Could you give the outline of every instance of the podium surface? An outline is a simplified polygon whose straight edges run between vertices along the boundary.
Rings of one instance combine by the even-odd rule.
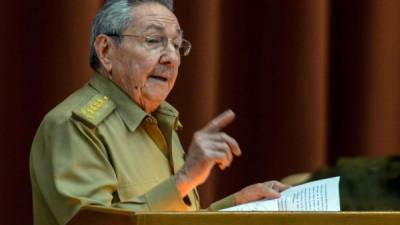
[[[128,210],[89,206],[81,209],[79,213],[67,224],[70,225],[226,225],[319,225],[400,225],[400,212],[334,212],[202,212],[135,212]]]

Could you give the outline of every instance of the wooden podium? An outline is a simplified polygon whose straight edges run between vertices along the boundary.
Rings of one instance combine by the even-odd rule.
[[[78,214],[67,224],[69,225],[400,225],[400,212],[134,212],[127,210],[89,206],[82,208]]]

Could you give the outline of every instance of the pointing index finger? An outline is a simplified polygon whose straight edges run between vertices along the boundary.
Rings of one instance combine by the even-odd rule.
[[[232,123],[235,118],[235,115],[233,111],[229,109],[225,111],[209,122],[202,130],[206,132],[217,132],[224,128],[231,123]]]

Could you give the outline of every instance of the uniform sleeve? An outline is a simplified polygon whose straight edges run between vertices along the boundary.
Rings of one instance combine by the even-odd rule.
[[[117,191],[118,184],[116,175],[106,150],[102,142],[96,135],[96,128],[91,129],[72,118],[64,122],[54,125],[49,122],[45,123],[38,133],[32,147],[31,167],[34,181],[42,196],[47,207],[51,212],[59,224],[66,224],[79,210],[83,205],[96,205],[110,207],[128,208],[136,211],[147,210],[187,210],[188,206],[183,201],[178,194],[173,178],[168,179],[158,185],[148,192],[143,195],[125,202],[118,202]]]
[[[186,204],[180,196],[176,187],[175,182],[173,176],[158,185],[143,195],[129,200],[124,202],[120,202],[113,205],[115,207],[120,208],[131,209],[135,211],[140,211],[144,210],[153,211],[189,211],[190,207]]]
[[[234,198],[234,194],[233,194],[211,204],[208,209],[210,211],[216,211],[227,208],[235,206]]]
[[[90,129],[76,121],[71,119],[58,124],[54,124],[50,121],[44,122],[35,139],[32,148],[31,166],[34,182],[36,183],[45,203],[59,224],[66,224],[83,205],[110,205],[113,198],[113,194],[116,190],[116,176],[102,145],[98,138],[96,138],[94,129]]]

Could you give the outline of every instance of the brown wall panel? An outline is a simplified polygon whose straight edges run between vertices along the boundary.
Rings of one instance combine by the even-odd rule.
[[[400,113],[400,33],[399,20],[400,2],[396,0],[314,0],[226,1],[176,0],[176,13],[185,31],[185,35],[193,44],[192,54],[183,59],[177,84],[169,99],[181,112],[184,129],[181,135],[184,146],[188,146],[193,133],[213,117],[227,108],[231,108],[237,113],[237,119],[226,131],[238,140],[244,155],[236,159],[228,170],[222,172],[216,169],[209,181],[201,187],[204,207],[217,198],[233,192],[248,184],[269,179],[278,179],[292,173],[314,170],[343,156],[370,156],[396,154],[400,153]],[[88,65],[88,39],[92,19],[103,0],[89,1],[42,1],[32,2],[7,2],[0,9],[0,19],[5,22],[0,27],[3,54],[0,59],[3,77],[0,86],[1,101],[0,112],[3,120],[1,128],[2,158],[0,165],[2,204],[0,211],[4,224],[31,224],[31,198],[28,167],[29,148],[35,131],[45,113],[88,79],[92,72]]]

